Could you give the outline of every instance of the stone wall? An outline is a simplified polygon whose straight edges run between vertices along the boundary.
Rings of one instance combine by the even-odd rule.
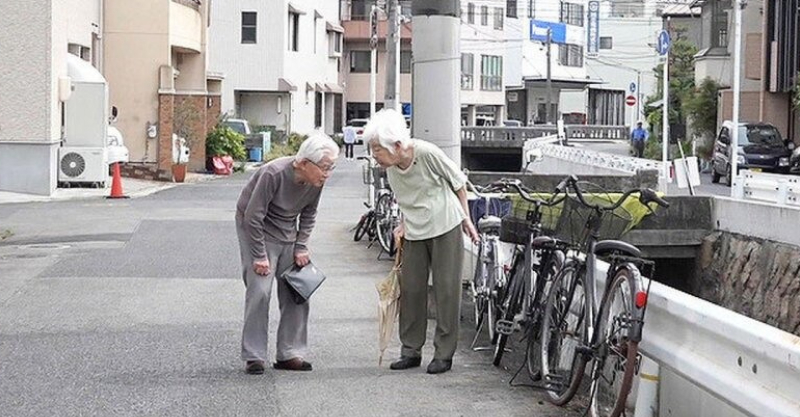
[[[703,240],[698,261],[696,278],[692,284],[691,292],[695,295],[726,308],[796,335],[800,335],[800,247],[726,232],[716,232],[709,235]]]

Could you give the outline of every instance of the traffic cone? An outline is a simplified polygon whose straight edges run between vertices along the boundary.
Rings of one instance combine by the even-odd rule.
[[[122,183],[120,170],[119,163],[115,161],[113,169],[113,177],[112,181],[111,194],[107,198],[111,199],[130,198],[123,194]]]

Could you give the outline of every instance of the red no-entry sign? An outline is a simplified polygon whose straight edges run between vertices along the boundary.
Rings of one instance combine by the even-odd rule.
[[[631,95],[630,95],[626,97],[626,102],[625,100],[626,105],[630,106],[634,106],[636,104],[636,100],[635,96]]]

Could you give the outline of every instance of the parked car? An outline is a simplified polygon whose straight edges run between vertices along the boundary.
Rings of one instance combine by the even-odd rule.
[[[243,119],[225,119],[222,124],[243,135],[249,135],[252,133],[248,121]]]
[[[108,126],[107,139],[107,149],[108,163],[111,164],[118,162],[125,163],[129,162],[129,149],[125,146],[123,137],[120,131],[115,126]]]
[[[353,127],[356,131],[356,144],[363,144],[363,135],[364,129],[369,119],[351,119],[346,127]]]
[[[790,159],[792,152],[788,146],[789,142],[783,140],[777,128],[770,123],[739,123],[738,148],[735,155],[739,169],[748,169],[752,171],[764,171],[780,173],[788,173],[790,169]],[[713,183],[718,183],[721,177],[725,177],[728,185],[732,185],[731,159],[733,152],[731,145],[733,125],[732,121],[725,121],[715,142],[712,160],[711,174]]]

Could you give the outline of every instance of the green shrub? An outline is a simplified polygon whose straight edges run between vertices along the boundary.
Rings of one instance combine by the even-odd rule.
[[[245,137],[226,126],[219,124],[208,134],[206,141],[206,155],[210,157],[228,155],[237,160],[245,160],[247,156],[244,144]]]
[[[288,137],[285,144],[282,144],[273,142],[272,149],[264,158],[265,161],[270,161],[282,157],[295,155],[299,149],[300,145],[308,136],[306,135],[301,135],[297,133],[291,133]]]

